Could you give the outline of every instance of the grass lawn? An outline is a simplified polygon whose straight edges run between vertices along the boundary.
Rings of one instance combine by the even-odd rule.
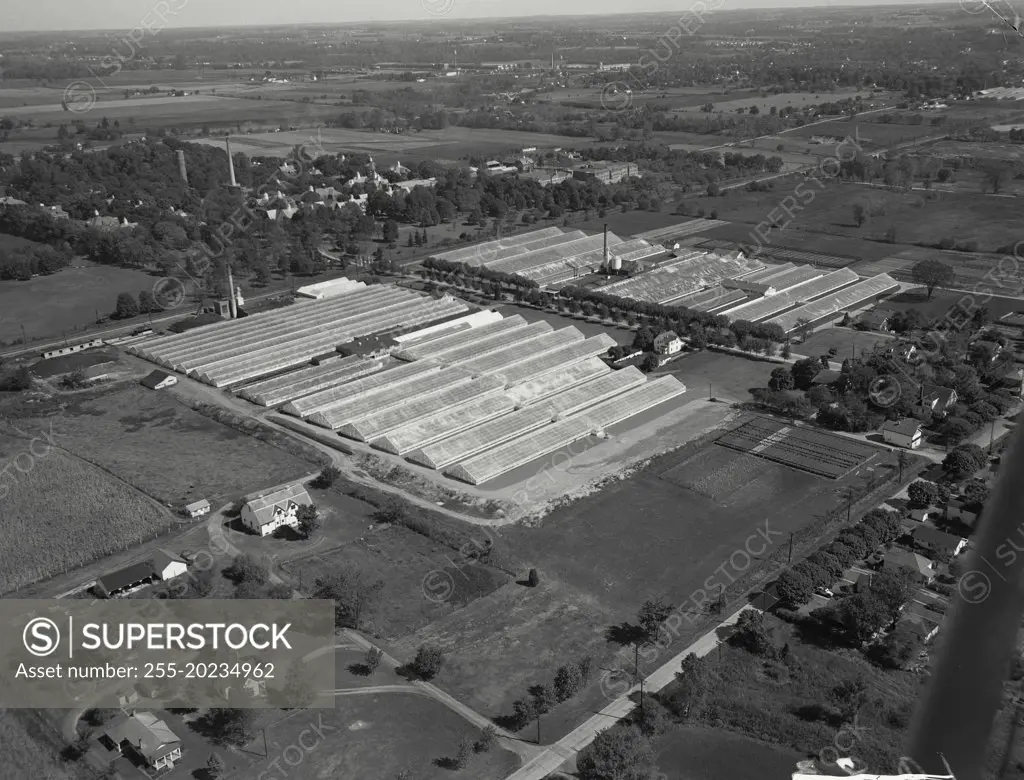
[[[782,364],[744,358],[728,354],[709,351],[688,354],[669,363],[662,369],[656,372],[653,376],[669,373],[674,375],[687,386],[687,398],[709,398],[709,391],[713,397],[730,402],[747,402],[751,400],[750,392],[752,388],[765,387],[773,370]]]
[[[885,345],[894,343],[893,337],[885,334],[842,327],[830,327],[816,331],[802,344],[795,346],[795,351],[801,354],[813,357],[827,354],[832,347],[837,349],[836,361],[840,362],[846,358],[859,356],[862,351],[872,352],[877,344]],[[884,309],[888,302],[881,304]]]
[[[31,441],[0,437],[0,461],[13,466],[3,483],[9,487],[0,524],[3,530],[0,546],[0,590],[7,592],[80,566],[148,539],[173,525],[173,520],[149,499],[97,468],[57,449],[50,450],[42,438]],[[51,430],[48,420],[38,424],[19,420],[18,428],[32,434],[52,433],[58,447],[67,445],[62,419],[55,419]]]
[[[502,571],[481,564],[461,560],[459,552],[401,526],[396,525],[370,532],[343,546],[318,552],[314,556],[284,565],[285,570],[303,583],[304,589],[310,590],[318,577],[346,568],[359,568],[370,580],[379,579],[385,583],[380,598],[365,616],[363,629],[386,640],[394,641],[500,587],[508,578]],[[486,538],[481,531],[480,540]]]
[[[513,701],[525,695],[530,684],[551,684],[557,666],[589,654],[594,658],[594,670],[608,667],[615,649],[604,640],[604,633],[616,616],[598,592],[587,592],[566,582],[554,561],[533,559],[539,568],[541,582],[537,589],[511,582],[394,644],[393,651],[399,659],[411,658],[420,644],[435,644],[445,649],[447,662],[435,682],[479,712],[492,718],[510,715]],[[580,697],[560,705],[545,717],[544,738],[547,743],[568,732],[604,700],[597,683],[602,673],[595,671],[590,685]],[[526,738],[533,739],[536,733],[528,726],[523,733]]]
[[[113,311],[118,293],[129,292],[136,296],[141,290],[152,290],[157,278],[141,271],[109,266],[92,265],[87,267],[70,267],[48,276],[40,276],[27,281],[0,281],[0,345],[19,342],[22,337],[21,324],[30,340],[61,335],[65,331],[70,335],[77,329],[94,325],[98,314],[105,317]]]
[[[110,472],[162,502],[174,507],[206,497],[215,506],[238,499],[241,495],[303,476],[314,470],[313,466],[288,453],[195,412],[178,402],[173,396],[130,385],[111,392],[100,393],[67,408],[57,428],[57,438],[61,446]]]
[[[798,752],[801,759],[831,753],[838,741],[841,756],[852,754],[866,762],[870,772],[888,774],[895,772],[910,714],[920,694],[921,678],[909,672],[884,671],[870,664],[859,651],[844,648],[828,649],[799,640],[793,627],[769,616],[765,623],[774,630],[776,647],[789,644],[789,658],[784,661],[770,661],[733,647],[706,657],[710,686],[695,724],[721,729],[781,748],[777,762]],[[866,685],[867,698],[856,718],[860,730],[845,729],[833,713],[821,710],[834,706],[833,688],[842,681],[861,679]],[[675,728],[659,740],[660,750],[683,759],[672,744],[680,738]],[[657,695],[663,701],[671,699],[677,684],[673,683]]]
[[[108,362],[117,361],[119,352],[114,348],[98,348],[39,361],[31,366],[33,375],[40,378],[49,378]]]
[[[312,745],[311,749],[288,750],[288,776],[297,780],[327,780],[331,778],[392,778],[405,769],[413,771],[417,780],[500,780],[519,767],[519,757],[496,746],[488,753],[472,755],[465,769],[455,770],[446,767],[443,760],[455,756],[461,739],[475,740],[480,732],[449,709],[428,697],[399,693],[338,696],[334,710],[295,711],[266,730],[270,756],[253,762],[246,777],[271,776],[275,770],[272,762],[294,745]],[[263,750],[262,738],[258,738],[250,748],[255,752]]]
[[[796,762],[804,757],[795,751],[776,746],[767,745],[747,737],[714,729],[697,727],[686,728],[680,727],[662,736],[653,743],[658,768],[665,780],[761,780],[767,776],[784,778],[795,769]]]

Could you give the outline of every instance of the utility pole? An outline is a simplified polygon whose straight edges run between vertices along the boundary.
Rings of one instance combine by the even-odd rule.
[[[788,558],[788,563],[791,564],[792,562],[793,549],[794,539],[794,534],[795,533],[791,532],[789,541]]]
[[[991,421],[990,434],[990,441],[988,449],[988,454],[991,456],[993,452],[994,444],[994,431],[996,419],[995,418]]]

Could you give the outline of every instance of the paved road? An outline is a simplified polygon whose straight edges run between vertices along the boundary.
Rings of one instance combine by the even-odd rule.
[[[509,776],[506,780],[542,780],[557,770],[566,761],[572,759],[602,731],[628,715],[635,706],[630,696],[640,689],[636,685],[560,740],[546,749]],[[673,681],[683,659],[691,653],[701,657],[708,655],[723,641],[719,636],[719,630],[734,625],[743,611],[753,607],[744,607],[727,618],[711,631],[704,635],[649,675],[644,682],[645,693],[658,692]]]

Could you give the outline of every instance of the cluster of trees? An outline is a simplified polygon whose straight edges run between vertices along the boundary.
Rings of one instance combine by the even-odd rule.
[[[590,289],[567,286],[558,293],[572,302],[589,303],[596,307],[606,307],[613,316],[642,317],[656,326],[659,333],[665,330],[672,330],[682,336],[688,336],[692,345],[700,349],[712,344],[757,351],[785,341],[785,335],[780,326],[768,323],[753,323],[742,320],[730,322],[727,317],[677,306],[665,305],[626,298]]]
[[[163,308],[156,300],[152,292],[148,290],[141,290],[137,298],[129,292],[123,292],[118,295],[112,317],[119,320],[128,319],[142,314],[163,312]]]
[[[32,245],[9,250],[0,250],[0,280],[29,280],[35,275],[50,275],[70,265],[72,256],[70,252],[43,245]]]
[[[356,566],[346,570],[329,573],[316,579],[313,590],[313,598],[333,600],[335,604],[335,623],[338,628],[351,628],[359,630],[364,619],[373,607],[379,602],[384,586],[383,580],[372,578]]]
[[[538,684],[530,687],[527,696],[516,700],[513,704],[511,716],[507,718],[510,728],[517,731],[524,728],[531,722],[536,721],[558,703],[569,700],[580,692],[590,680],[592,669],[592,659],[588,656],[583,656],[577,660],[559,667],[551,685]]]
[[[944,459],[942,464],[944,472],[953,480],[961,480],[974,474],[986,464],[988,459],[983,449],[977,445],[971,444],[964,444],[956,447],[949,452]]]
[[[889,544],[901,534],[901,525],[898,513],[876,508],[867,513],[860,521],[844,529],[835,540],[797,564],[783,571],[776,582],[776,595],[787,606],[798,606],[806,603],[816,589],[827,587],[837,580],[850,565],[866,556],[880,544]]]
[[[259,559],[249,554],[242,554],[235,557],[229,567],[224,570],[224,575],[235,584],[235,598],[244,599],[254,599],[267,598],[287,600],[292,598],[292,589],[281,583],[272,583],[268,566]]]

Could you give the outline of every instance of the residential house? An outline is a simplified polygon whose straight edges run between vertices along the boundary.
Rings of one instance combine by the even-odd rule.
[[[192,519],[207,514],[212,510],[209,502],[206,498],[198,501],[188,504],[184,508],[185,514]]]
[[[830,369],[823,369],[816,374],[813,378],[811,384],[815,386],[822,385],[830,385],[836,382],[842,377],[842,372]]]
[[[910,511],[910,518],[916,522],[921,523],[925,523],[935,518],[936,515],[941,514],[933,508],[929,507],[922,509],[914,509]],[[917,528],[916,527],[911,529],[910,534]]]
[[[958,400],[956,389],[938,386],[922,386],[918,404],[919,409],[923,412],[927,412],[938,418],[944,417]]]
[[[911,571],[915,576],[928,582],[935,578],[936,571],[933,561],[916,553],[899,550],[895,550],[886,554],[883,558],[882,565],[883,569],[891,571],[902,569]]]
[[[173,386],[178,382],[177,377],[160,370],[155,370],[141,380],[143,386],[153,390],[158,390]]]
[[[958,521],[969,528],[974,528],[979,520],[979,513],[965,508],[972,505],[959,499],[951,499],[946,506],[945,515],[948,520]]]
[[[920,447],[923,439],[922,425],[919,421],[911,418],[906,418],[896,421],[888,421],[881,426],[884,442],[908,449],[916,449]]]
[[[146,765],[155,770],[170,769],[182,758],[181,741],[165,723],[150,712],[139,712],[131,715],[123,715],[111,722],[99,740],[107,749],[121,754],[132,753],[143,759]]]
[[[901,616],[897,624],[897,629],[902,629],[917,637],[923,643],[930,641],[939,632],[939,624],[922,616],[917,614],[911,613]]]
[[[100,577],[96,580],[96,589],[104,598],[111,598],[157,581],[166,581],[183,574],[187,571],[187,563],[182,557],[163,549],[157,549],[149,559],[128,566]]]
[[[654,352],[659,355],[675,355],[682,351],[683,347],[683,342],[674,331],[669,330],[661,333],[654,338],[653,344]]]
[[[891,315],[891,312],[884,310],[871,310],[858,317],[856,321],[857,325],[866,330],[883,332],[887,332],[891,330],[889,323]]]
[[[957,536],[927,525],[923,525],[915,530],[913,534],[914,543],[922,550],[948,559],[958,555],[967,545],[967,540]]]
[[[908,362],[913,358],[917,351],[916,345],[909,342],[900,342],[893,345],[886,347],[884,351],[885,355],[891,358]]]
[[[243,525],[253,532],[262,536],[271,535],[281,526],[297,527],[298,523],[297,513],[300,505],[308,505],[313,503],[304,487],[300,484],[293,484],[264,493],[247,497],[241,511],[241,518]]]

